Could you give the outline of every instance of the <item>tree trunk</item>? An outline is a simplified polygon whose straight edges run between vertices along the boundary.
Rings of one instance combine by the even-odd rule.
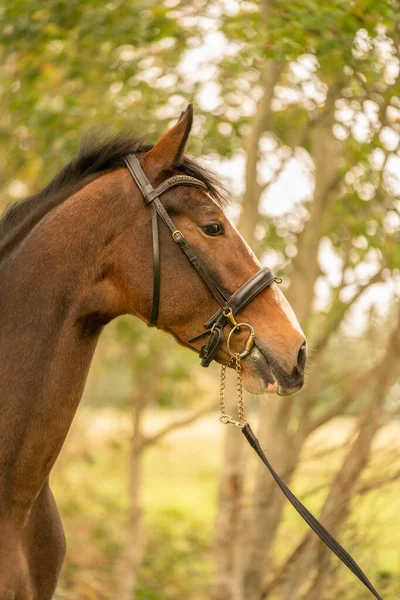
[[[257,106],[255,115],[250,126],[249,132],[244,144],[246,155],[245,184],[245,190],[242,205],[242,212],[238,227],[240,231],[251,247],[254,243],[254,239],[255,229],[260,217],[259,212],[259,206],[262,189],[257,180],[257,167],[259,159],[259,144],[262,134],[268,130],[271,116],[271,103],[275,86],[278,81],[285,64],[269,60],[266,63],[260,77],[260,84],[262,88],[262,94]]]
[[[142,469],[143,440],[142,431],[142,419],[149,397],[148,383],[144,382],[144,386],[139,386],[132,397],[132,409],[133,415],[131,449],[129,471],[128,493],[129,501],[129,511],[125,531],[124,549],[118,567],[118,597],[122,600],[133,600],[137,573],[141,563],[145,543],[140,496]]]
[[[311,153],[315,167],[315,186],[313,199],[308,208],[310,216],[298,238],[297,254],[292,263],[292,269],[288,299],[302,327],[306,330],[312,312],[315,284],[320,272],[318,260],[318,253],[325,219],[329,201],[338,183],[337,175],[341,150],[341,145],[333,134],[332,128],[335,121],[334,114],[334,98],[329,102],[333,105],[324,117],[312,130],[311,139]]]
[[[145,545],[145,536],[140,495],[142,480],[142,464],[143,454],[146,448],[145,439],[142,428],[145,411],[148,406],[156,402],[159,378],[163,368],[162,351],[152,338],[144,353],[137,356],[132,366],[132,386],[133,390],[131,400],[132,429],[128,477],[128,514],[125,531],[124,548],[118,567],[118,599],[123,600],[133,600],[135,596],[135,588],[138,569],[140,567]],[[153,372],[150,378],[146,370],[149,356],[152,356]]]
[[[242,595],[243,557],[241,544],[245,526],[243,510],[247,449],[245,440],[236,427],[227,424],[225,431],[223,465],[220,477],[218,500],[218,511],[216,521],[215,557],[216,565],[216,576],[212,596],[213,600],[245,600]],[[236,387],[232,378],[228,376],[226,387],[226,403],[228,413],[234,415],[236,410]]]
[[[252,508],[250,522],[247,529],[249,538],[248,543],[250,550],[245,576],[245,600],[258,600],[265,578],[271,567],[270,560],[270,553],[274,539],[280,520],[285,498],[273,479],[266,470],[264,465],[260,462],[257,467],[255,488],[252,498]],[[274,397],[268,409],[261,411],[260,420],[259,437],[269,459],[277,471],[288,484],[297,462],[301,443],[296,444],[289,434],[288,429],[292,408],[292,399],[279,399]],[[290,453],[286,450],[290,446]]]

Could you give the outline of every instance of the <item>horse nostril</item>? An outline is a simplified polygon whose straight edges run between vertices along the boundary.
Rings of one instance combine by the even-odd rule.
[[[300,370],[304,370],[306,362],[307,354],[307,346],[306,341],[304,341],[298,353],[297,362],[297,366]]]

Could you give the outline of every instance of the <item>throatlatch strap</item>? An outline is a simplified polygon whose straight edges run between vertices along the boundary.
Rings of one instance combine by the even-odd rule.
[[[267,467],[277,484],[296,510],[309,526],[325,544],[358,578],[378,600],[383,600],[370,581],[349,553],[343,547],[296,497],[275,471],[265,455],[257,438],[247,422],[241,429],[246,439]]]

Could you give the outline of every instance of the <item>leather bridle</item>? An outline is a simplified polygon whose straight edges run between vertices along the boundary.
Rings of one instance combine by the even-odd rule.
[[[249,354],[254,343],[255,334],[250,324],[237,322],[236,315],[255,298],[258,294],[278,279],[267,266],[261,269],[238,289],[234,294],[230,295],[224,287],[220,284],[211,271],[198,256],[169,216],[160,200],[161,195],[174,187],[184,185],[198,188],[207,191],[207,185],[196,178],[184,175],[176,175],[169,178],[154,189],[143,170],[138,159],[135,155],[129,155],[124,160],[128,170],[142,194],[145,203],[151,207],[152,226],[153,262],[153,297],[151,314],[149,323],[150,327],[157,326],[160,297],[160,252],[158,222],[158,217],[164,222],[170,231],[173,239],[185,255],[218,303],[221,308],[204,324],[205,330],[188,340],[188,344],[208,335],[208,340],[202,347],[200,351],[201,365],[206,368],[215,358],[217,353],[223,342],[223,330],[228,323],[234,327],[231,332],[236,332],[243,328],[248,330],[249,334],[243,350],[240,354],[242,359]],[[227,341],[228,352],[233,355],[230,349],[231,333]]]
[[[362,570],[351,556],[295,496],[275,471],[265,455],[260,443],[244,416],[241,395],[240,360],[249,354],[254,343],[254,331],[250,324],[236,322],[236,315],[246,306],[263,290],[277,280],[270,268],[264,267],[246,282],[232,295],[217,281],[213,274],[201,260],[172,221],[159,198],[164,192],[178,185],[186,185],[207,191],[207,186],[201,181],[189,176],[181,175],[172,176],[154,189],[144,172],[137,157],[129,154],[124,160],[129,172],[138,186],[146,203],[151,206],[152,222],[154,277],[153,284],[153,300],[149,326],[157,325],[160,295],[160,257],[158,223],[158,216],[164,222],[170,231],[173,239],[186,256],[221,307],[204,325],[204,331],[190,339],[188,343],[209,335],[208,342],[200,349],[201,365],[207,367],[215,357],[223,341],[223,329],[229,322],[233,327],[227,339],[227,349],[232,358],[229,364],[236,364],[240,393],[238,405],[239,422],[226,414],[223,393],[225,386],[224,381],[226,365],[222,366],[221,385],[221,397],[220,402],[222,411],[221,422],[226,424],[231,423],[238,427],[268,469],[283,493],[310,527],[319,537],[359,579],[378,600],[383,600]],[[231,352],[230,343],[232,334],[242,328],[248,328],[249,336],[241,353]]]

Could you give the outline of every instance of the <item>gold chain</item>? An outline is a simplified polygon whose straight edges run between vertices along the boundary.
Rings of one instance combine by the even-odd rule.
[[[224,424],[230,423],[242,429],[246,423],[244,416],[243,391],[241,372],[240,354],[235,354],[231,359],[227,365],[222,365],[221,370],[220,397],[220,406],[221,412],[220,421]],[[226,369],[234,363],[235,367],[237,379],[236,383],[237,399],[237,408],[239,420],[233,419],[226,411],[225,397],[226,377]]]

